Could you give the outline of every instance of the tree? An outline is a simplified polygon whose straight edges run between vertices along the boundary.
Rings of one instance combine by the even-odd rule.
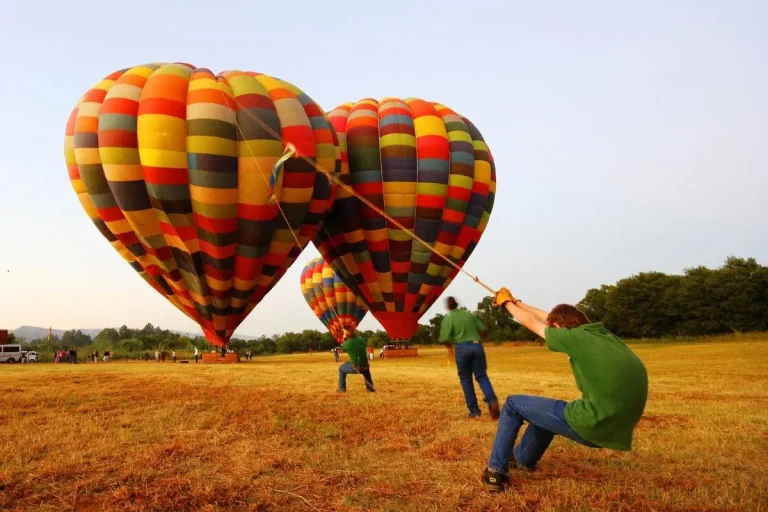
[[[614,292],[616,287],[607,285],[602,285],[599,289],[593,288],[588,290],[585,296],[576,306],[585,313],[591,322],[603,322],[606,316],[608,303],[610,294]]]
[[[383,331],[375,331],[372,336],[367,339],[367,344],[375,348],[380,348],[392,342],[391,338]]]
[[[119,333],[116,329],[112,328],[107,328],[101,330],[94,339],[94,343],[110,344],[113,345],[120,341],[122,339]]]
[[[134,337],[134,333],[132,329],[128,328],[126,325],[122,325],[118,330],[120,339],[130,339]]]
[[[61,339],[61,343],[66,346],[83,347],[91,344],[92,341],[90,336],[83,333],[79,330],[71,330],[67,331],[63,334]]]
[[[444,314],[436,313],[429,321],[429,331],[431,340],[433,344],[439,343],[439,338],[442,321],[444,318]]]

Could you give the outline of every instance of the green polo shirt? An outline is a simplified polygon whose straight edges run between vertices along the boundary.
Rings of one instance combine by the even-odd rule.
[[[352,365],[358,368],[367,368],[369,365],[366,350],[366,340],[359,336],[355,336],[344,342],[340,347],[349,355],[349,359]]]
[[[469,341],[478,341],[482,338],[480,333],[487,330],[481,321],[473,314],[466,310],[455,309],[447,314],[442,320],[439,339],[440,343],[449,342],[453,344]]]
[[[549,327],[545,329],[546,346],[552,351],[563,352],[570,356],[570,363],[577,387],[582,393],[582,398],[568,403],[565,409],[566,422],[583,438],[601,447],[624,451],[631,450],[633,432],[642,415],[646,404],[648,391],[648,376],[643,362],[620,339],[603,327],[602,323],[591,323],[571,329]]]

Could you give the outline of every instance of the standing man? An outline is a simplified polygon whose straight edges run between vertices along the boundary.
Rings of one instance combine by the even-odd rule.
[[[334,347],[331,351],[334,355],[335,362],[337,362],[338,363],[340,359],[339,354],[339,349],[338,347]]]
[[[503,408],[488,466],[483,475],[483,480],[490,492],[503,491],[508,483],[508,470],[510,465],[533,471],[556,434],[591,448],[604,448],[630,452],[634,430],[642,415],[647,401],[648,379],[644,364],[621,340],[598,323],[591,323],[584,313],[571,305],[561,304],[548,313],[523,303],[514,297],[506,288],[502,288],[495,296],[495,305],[504,308],[524,326],[544,339],[549,350],[567,354],[577,387],[583,393],[581,398],[572,402],[536,396],[514,395],[508,397]],[[528,426],[520,442],[514,447],[520,428],[527,421]]]
[[[199,353],[198,349],[195,345],[194,350],[194,355],[195,363],[198,363]]]
[[[72,364],[77,364],[77,352],[73,346],[69,350],[69,363]]]
[[[458,304],[454,297],[448,297],[445,302],[449,312],[442,321],[440,331],[439,342],[446,343],[449,351],[455,354],[455,359],[459,378],[465,398],[470,418],[477,417],[481,414],[472,380],[473,374],[484,395],[484,400],[487,404],[490,416],[494,419],[498,418],[500,413],[498,401],[490,381],[487,375],[487,364],[484,349],[481,343],[481,336],[487,329],[477,317],[469,311],[458,309]]]
[[[348,374],[359,374],[363,376],[365,380],[366,391],[375,393],[366,352],[366,342],[362,337],[358,336],[350,337],[349,333],[345,329],[344,334],[345,341],[340,347],[349,355],[349,360],[339,366],[339,374],[338,391],[343,393],[346,392],[346,378]]]

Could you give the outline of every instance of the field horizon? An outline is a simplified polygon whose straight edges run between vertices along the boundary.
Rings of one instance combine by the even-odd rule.
[[[335,394],[338,371],[330,353],[275,355],[233,365],[122,362],[73,364],[0,365],[0,428],[9,440],[0,454],[0,510],[336,510],[340,511],[515,510],[765,510],[768,506],[768,333],[687,342],[630,344],[649,369],[649,401],[629,453],[590,449],[557,437],[535,473],[511,472],[512,490],[496,496],[486,492],[480,481],[497,425],[485,412],[480,419],[468,419],[455,368],[442,348],[422,348],[417,359],[374,360],[371,368],[377,394],[367,394],[359,376],[348,377],[348,394]],[[489,375],[500,399],[512,394],[532,394],[569,400],[578,397],[566,356],[528,343],[517,347],[487,345]]]

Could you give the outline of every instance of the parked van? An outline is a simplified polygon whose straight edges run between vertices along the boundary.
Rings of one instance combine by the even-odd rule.
[[[21,362],[23,352],[21,345],[14,345],[0,345],[0,363],[14,363]]]

